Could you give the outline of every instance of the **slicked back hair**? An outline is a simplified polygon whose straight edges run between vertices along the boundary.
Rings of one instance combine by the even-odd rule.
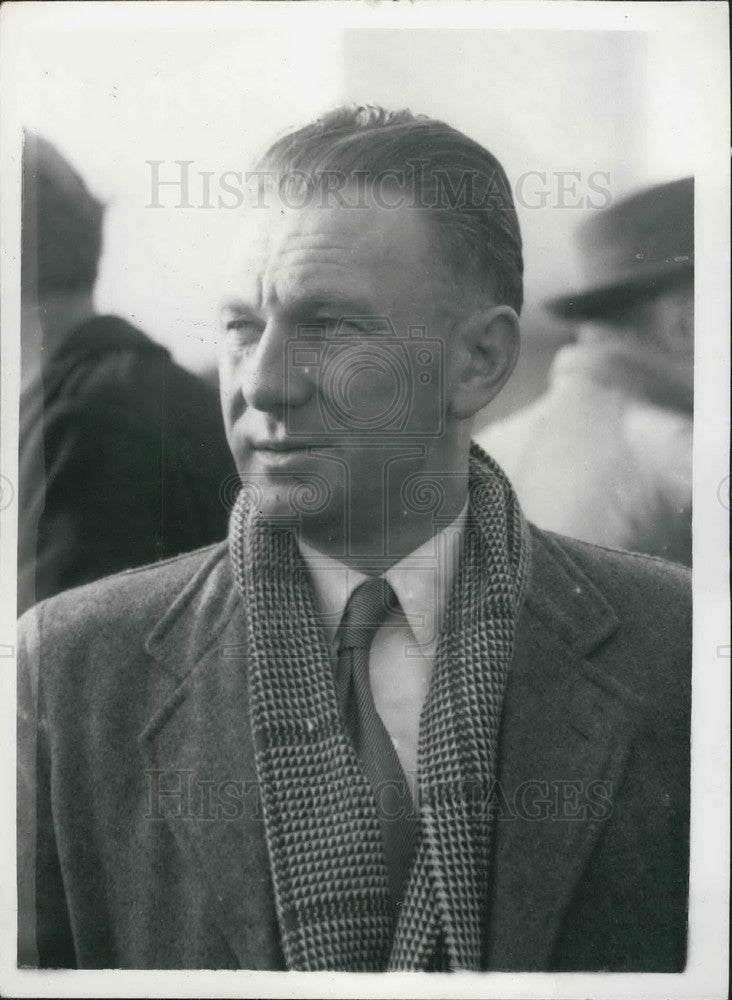
[[[282,177],[298,175],[331,190],[334,178],[365,180],[371,183],[387,180],[392,186],[403,187],[404,203],[425,209],[436,223],[439,241],[459,288],[490,296],[496,304],[508,304],[519,314],[523,301],[523,264],[521,235],[509,181],[498,159],[476,142],[445,123],[404,110],[391,112],[374,105],[340,107],[313,122],[278,139],[257,163],[258,169]]]

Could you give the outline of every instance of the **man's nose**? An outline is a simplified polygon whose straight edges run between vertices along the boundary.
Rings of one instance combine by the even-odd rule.
[[[263,411],[276,413],[288,408],[300,406],[308,400],[313,393],[314,385],[302,370],[291,363],[293,337],[285,324],[269,323],[263,332],[253,353],[243,362],[241,376],[242,395],[247,406]]]

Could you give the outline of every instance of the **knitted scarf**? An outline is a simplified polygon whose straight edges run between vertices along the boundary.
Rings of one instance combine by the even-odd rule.
[[[341,726],[329,647],[317,621],[307,573],[293,531],[265,522],[245,485],[231,514],[230,545],[234,573],[247,613],[251,725],[278,919],[287,966],[295,970],[363,971],[482,968],[491,849],[491,792],[496,776],[496,755],[504,689],[512,657],[515,624],[529,573],[528,531],[513,490],[499,467],[474,445],[470,456],[470,505],[458,572],[439,639],[432,683],[421,718],[419,744],[420,832],[418,848],[396,926],[392,923],[387,872],[373,793]]]

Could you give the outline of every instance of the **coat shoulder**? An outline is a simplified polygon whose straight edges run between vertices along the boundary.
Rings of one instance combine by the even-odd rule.
[[[691,572],[687,567],[651,555],[610,548],[533,528],[534,546],[551,553],[565,563],[571,562],[594,583],[612,604],[623,606],[641,592],[645,597],[647,610],[659,603],[668,608],[691,608]]]
[[[19,623],[20,633],[35,628],[42,619],[45,641],[53,634],[81,637],[103,630],[118,629],[127,632],[133,629],[138,634],[154,624],[179,595],[194,579],[207,577],[229,555],[227,542],[223,541],[161,562],[131,569],[64,592],[40,603],[23,615]]]

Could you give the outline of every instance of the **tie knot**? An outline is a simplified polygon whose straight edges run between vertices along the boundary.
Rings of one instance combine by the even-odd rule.
[[[345,608],[341,622],[339,634],[340,649],[351,648],[369,649],[375,633],[388,617],[399,610],[399,602],[393,589],[386,579],[380,577],[366,580],[354,590]]]

